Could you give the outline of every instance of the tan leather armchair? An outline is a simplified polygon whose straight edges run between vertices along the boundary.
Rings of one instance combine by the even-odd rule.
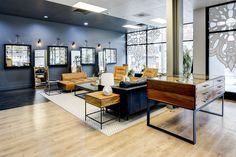
[[[117,83],[118,82],[122,81],[124,76],[127,76],[128,72],[128,66],[115,66],[114,71],[114,79]]]
[[[143,78],[147,78],[156,77],[158,74],[158,69],[154,68],[145,68],[145,69],[142,76],[140,77]],[[130,77],[131,82],[132,81],[136,81],[140,79],[139,77]]]

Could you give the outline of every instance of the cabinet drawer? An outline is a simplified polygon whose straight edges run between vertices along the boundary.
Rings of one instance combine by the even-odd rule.
[[[223,77],[218,77],[220,78],[216,78],[214,81],[214,86],[220,84],[224,84],[225,80],[225,78]]]
[[[221,90],[225,88],[225,84],[224,83],[220,83],[216,85],[214,85],[214,91],[216,92]]]
[[[215,96],[214,88],[212,87],[210,88],[209,88],[206,90],[202,91],[198,91],[196,99],[196,104],[198,105],[202,105],[206,103],[207,103],[212,100]]]
[[[199,84],[196,86],[197,92],[205,91],[206,90],[213,87],[213,81],[212,80]]]
[[[223,88],[217,91],[215,91],[215,97],[219,97],[220,96],[224,93],[225,93],[225,89]]]

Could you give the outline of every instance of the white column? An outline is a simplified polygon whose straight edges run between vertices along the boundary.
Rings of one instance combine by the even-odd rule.
[[[183,0],[167,0],[167,74],[170,75],[177,74],[181,74],[183,70],[183,52],[182,47],[183,21]]]
[[[196,74],[201,74],[205,75],[206,73],[206,9],[204,8],[200,8],[202,9],[198,9],[194,10],[194,14],[193,37],[194,42],[193,43],[193,73]]]

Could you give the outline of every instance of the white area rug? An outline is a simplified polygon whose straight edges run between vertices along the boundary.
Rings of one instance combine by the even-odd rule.
[[[108,136],[110,136],[121,131],[130,127],[138,123],[142,122],[146,120],[146,114],[145,112],[136,116],[136,115],[129,119],[128,121],[121,119],[121,123],[117,120],[119,119],[103,124],[103,128],[101,131],[100,126],[101,125],[94,121],[87,118],[86,123],[85,120],[85,103],[84,99],[77,97],[72,93],[61,94],[52,96],[49,96],[44,93],[40,93],[42,95],[57,105],[61,107],[65,110],[77,117],[84,122],[95,129],[99,131]],[[87,104],[87,113],[93,112],[98,110],[100,109],[89,104]],[[152,116],[154,116],[162,113],[167,110],[165,109],[167,108],[163,108],[157,110],[152,113]],[[107,113],[106,112],[103,116],[103,120],[114,117],[114,116],[111,115]],[[99,120],[100,116],[99,112],[98,114],[90,115],[94,118]]]

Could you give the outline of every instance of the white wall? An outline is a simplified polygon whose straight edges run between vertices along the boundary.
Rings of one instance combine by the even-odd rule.
[[[193,46],[193,73],[196,74],[206,74],[206,15],[206,10],[205,8],[202,8],[194,10],[194,15],[193,36],[194,43]]]

